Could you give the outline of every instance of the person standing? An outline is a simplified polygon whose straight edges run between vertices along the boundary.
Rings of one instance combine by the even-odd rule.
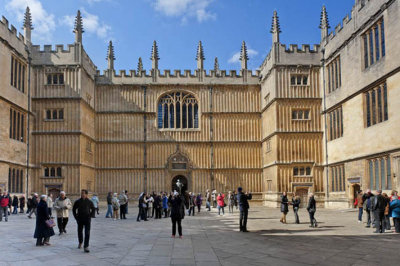
[[[242,190],[243,190],[242,187],[238,187],[238,190],[237,199],[239,207],[240,215],[240,231],[243,232],[249,232],[247,229],[247,222],[249,205],[248,200],[251,200],[252,198],[252,194],[250,193],[243,193]]]
[[[129,199],[130,199],[128,195],[128,192],[129,191],[125,190],[125,195],[127,199],[127,201],[125,207],[125,214],[128,214],[128,207]]]
[[[112,218],[113,216],[112,197],[113,199],[112,192],[108,192],[107,199],[107,212],[105,218]]]
[[[57,223],[59,231],[59,235],[63,235],[61,234],[66,233],[66,228],[69,218],[69,211],[72,207],[72,204],[69,198],[66,197],[66,193],[62,190],[59,197],[55,200],[53,208],[55,209],[57,218]]]
[[[372,209],[374,213],[375,219],[375,225],[376,231],[375,229],[374,233],[384,233],[385,228],[384,227],[384,214],[386,206],[386,201],[384,197],[382,195],[382,191],[377,189],[376,193],[377,193],[373,200],[372,205]]]
[[[49,210],[49,214],[51,218],[52,217],[52,213],[53,205],[54,205],[52,197],[54,195],[50,194],[49,195],[47,198],[47,205]]]
[[[141,222],[139,221],[141,220],[147,221],[146,205],[145,201],[146,193],[143,192],[139,197],[138,204],[139,211],[138,214],[137,218],[137,222]]]
[[[222,214],[223,216],[224,214],[225,201],[224,198],[225,200],[225,195],[223,193],[219,193],[219,195],[217,197],[218,213],[218,215],[222,215],[220,214],[222,208]]]
[[[119,215],[118,214],[120,207],[119,199],[118,198],[118,194],[116,193],[114,193],[112,200],[113,216],[112,216],[114,221],[119,219]]]
[[[394,223],[395,231],[396,233],[400,233],[400,200],[399,200],[397,195],[394,195],[390,198],[392,199],[390,203],[390,210],[391,210]]]
[[[27,202],[27,210],[26,214],[29,214],[32,208],[32,196],[29,196]]]
[[[32,215],[34,212],[36,216],[36,211],[38,204],[38,195],[39,194],[35,193],[34,194],[32,197],[31,205],[31,209],[29,213],[28,218],[32,219]]]
[[[12,214],[18,214],[18,197],[15,195],[14,194],[12,202],[13,210]]]
[[[367,223],[366,227],[369,228],[371,225],[371,219],[372,203],[372,199],[374,196],[371,192],[371,191],[369,188],[365,194],[364,194],[362,199],[363,201],[363,208],[367,214]]]
[[[233,193],[230,190],[228,193],[228,209],[229,213],[233,213],[234,206],[235,202],[235,198]]]
[[[358,210],[358,222],[360,223],[362,222],[363,208],[363,203],[364,205],[363,198],[363,193],[362,191],[358,191],[360,192],[358,193],[356,201],[359,212]]]
[[[9,198],[6,191],[5,192],[4,190],[3,195],[0,196],[0,223],[2,220],[3,213],[4,214],[5,220],[5,222],[8,222],[8,212]]]
[[[280,222],[286,224],[286,216],[288,212],[288,200],[286,192],[283,192],[283,195],[281,197],[281,208],[282,216],[280,220]]]
[[[217,191],[214,189],[213,189],[211,197],[212,197],[213,207],[214,208],[218,207],[217,206]]]
[[[147,199],[147,218],[153,218],[152,214],[153,214],[152,212],[153,208],[153,204],[154,200],[153,195],[150,194],[148,198]]]
[[[385,200],[385,209],[384,213],[383,228],[388,231],[391,230],[390,219],[390,198],[386,193],[382,193],[383,196]]]
[[[20,213],[24,213],[25,201],[25,197],[23,194],[19,199]]]
[[[36,246],[50,245],[49,240],[50,242],[50,237],[54,235],[55,234],[53,228],[47,225],[47,221],[51,219],[48,206],[47,205],[47,196],[43,194],[40,198],[40,201],[37,206],[36,221],[36,225],[34,234],[34,238],[36,238],[37,239]]]
[[[313,193],[310,193],[309,196],[309,200],[307,208],[308,214],[309,212],[310,222],[311,223],[310,227],[317,227],[318,225],[316,220],[314,216],[315,216],[316,208],[316,201],[315,201]]]
[[[83,237],[83,228],[85,231],[84,246],[84,250],[87,254],[89,251],[89,240],[90,236],[91,218],[95,211],[94,206],[92,201],[88,199],[88,191],[84,189],[81,192],[81,198],[74,202],[73,209],[73,214],[77,222],[78,228],[78,240],[79,242],[78,249],[82,249]]]
[[[201,195],[199,192],[196,199],[196,203],[198,210],[199,214],[201,209],[202,204],[202,200],[203,200]]]
[[[162,206],[161,199],[161,191],[159,194],[155,194],[154,196],[154,200],[153,207],[155,211],[154,210],[155,214],[155,219],[161,219],[161,210]]]
[[[168,198],[165,192],[164,191],[162,199],[162,203],[164,214],[164,218],[167,218],[168,216]]]
[[[93,212],[93,217],[91,218],[95,218],[95,214],[96,212],[98,216],[99,214],[99,210],[98,203],[99,205],[99,200],[96,193],[94,193],[91,199],[92,202],[94,206],[95,210],[94,214]]]
[[[120,219],[126,219],[126,209],[127,199],[128,201],[126,194],[125,196],[125,192],[124,189],[118,197],[119,202],[120,206]]]
[[[194,198],[195,196],[191,193],[193,192],[189,192],[189,197],[188,199],[189,203],[189,207],[188,214],[190,217],[191,213],[193,217],[195,214],[195,203]]]
[[[295,218],[295,222],[296,224],[300,224],[298,213],[298,212],[300,205],[301,201],[300,197],[295,194],[297,193],[294,193],[292,199],[292,204]]]
[[[172,238],[175,238],[176,232],[176,225],[178,225],[178,233],[180,238],[182,238],[182,228],[181,221],[183,217],[182,216],[182,200],[178,192],[174,192],[169,201],[171,205],[171,212],[172,232]]]
[[[211,194],[207,188],[206,193],[206,208],[209,210],[207,211],[211,211]]]

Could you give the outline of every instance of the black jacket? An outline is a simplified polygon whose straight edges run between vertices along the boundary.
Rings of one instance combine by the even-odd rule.
[[[281,212],[283,213],[287,213],[288,211],[288,200],[287,196],[283,196],[282,194],[281,199]]]
[[[33,196],[31,202],[31,208],[36,208],[38,205],[38,200],[37,196]]]
[[[46,221],[50,219],[50,217],[47,204],[45,201],[41,200],[38,205],[37,208],[36,221],[36,225],[34,234],[34,238],[45,238],[53,236],[55,234],[53,228],[51,228],[47,227],[46,222]]]
[[[249,209],[249,205],[248,200],[251,200],[252,198],[252,194],[247,195],[241,192],[240,191],[237,195],[237,199],[239,204],[239,207],[240,211],[244,211]]]
[[[13,206],[18,206],[18,198],[16,197],[14,197],[12,203]]]
[[[376,212],[382,212],[382,214],[385,210],[387,203],[384,197],[380,194],[374,197],[372,203],[372,210]]]
[[[20,208],[24,208],[25,206],[25,197],[20,197],[19,200]]]
[[[94,215],[95,209],[93,203],[89,198],[83,199],[81,198],[76,201],[75,202],[73,206],[73,214],[76,220],[85,220],[92,219],[90,218]]]
[[[107,196],[107,203],[108,205],[112,205],[112,194],[111,196]]]
[[[169,201],[171,208],[171,218],[177,219],[178,220],[183,218],[182,207],[183,207],[182,200],[179,195],[175,197],[171,197],[169,200]]]
[[[308,206],[307,207],[307,211],[311,213],[312,212],[316,212],[316,202],[314,198],[314,196],[313,196],[309,198]]]
[[[299,208],[300,206],[301,201],[299,197],[293,197],[292,200],[292,204],[293,208]]]

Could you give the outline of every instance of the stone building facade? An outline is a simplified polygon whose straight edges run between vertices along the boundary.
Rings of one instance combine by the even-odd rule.
[[[272,48],[258,71],[248,70],[246,43],[242,43],[240,72],[220,70],[216,57],[214,70],[206,71],[203,65],[205,59],[202,42],[198,45],[196,54],[197,68],[193,71],[160,71],[158,64],[160,58],[157,43],[153,43],[151,54],[152,70],[145,71],[140,57],[137,70],[115,72],[114,66],[114,48],[110,41],[107,54],[108,69],[100,73],[82,46],[83,23],[79,10],[75,22],[75,42],[67,47],[37,46],[31,44],[32,25],[29,8],[25,14],[24,35],[17,36],[14,26],[10,28],[5,17],[0,23],[1,72],[0,77],[0,111],[6,119],[0,126],[0,188],[9,190],[13,193],[52,192],[56,194],[62,189],[77,195],[82,188],[104,195],[108,192],[126,190],[135,195],[143,191],[170,191],[179,178],[187,191],[201,192],[213,188],[225,192],[241,187],[254,193],[256,201],[269,206],[277,206],[282,191],[299,194],[305,203],[308,192],[315,193],[319,205],[329,207],[351,207],[355,191],[370,188],[388,191],[398,188],[399,156],[400,144],[395,134],[400,121],[394,109],[399,102],[399,81],[400,57],[396,45],[399,38],[399,0],[356,1],[351,13],[330,34],[327,11],[324,6],[321,13],[321,43],[312,47],[281,44],[278,14],[274,12],[271,31],[273,38]]]

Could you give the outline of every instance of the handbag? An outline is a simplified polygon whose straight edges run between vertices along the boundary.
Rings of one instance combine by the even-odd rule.
[[[50,220],[46,220],[45,222],[47,226],[47,227],[51,228],[56,226],[55,221],[52,219],[48,219]]]

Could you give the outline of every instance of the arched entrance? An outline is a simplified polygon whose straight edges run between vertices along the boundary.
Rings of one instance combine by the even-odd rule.
[[[309,192],[308,188],[297,188],[295,192],[296,192],[296,195],[300,197],[301,203],[300,202],[300,207],[306,207],[308,203],[308,192]]]
[[[357,198],[358,194],[361,189],[359,184],[353,184],[352,187],[352,192],[353,192],[351,204],[353,205],[350,207],[356,208],[358,207],[354,205],[355,201]]]
[[[179,190],[176,183],[177,183],[178,179],[183,185],[181,189],[182,194],[184,195],[188,190],[188,181],[186,177],[182,175],[178,175],[174,177],[171,182],[171,190],[174,191],[176,191],[175,190],[179,192]]]

